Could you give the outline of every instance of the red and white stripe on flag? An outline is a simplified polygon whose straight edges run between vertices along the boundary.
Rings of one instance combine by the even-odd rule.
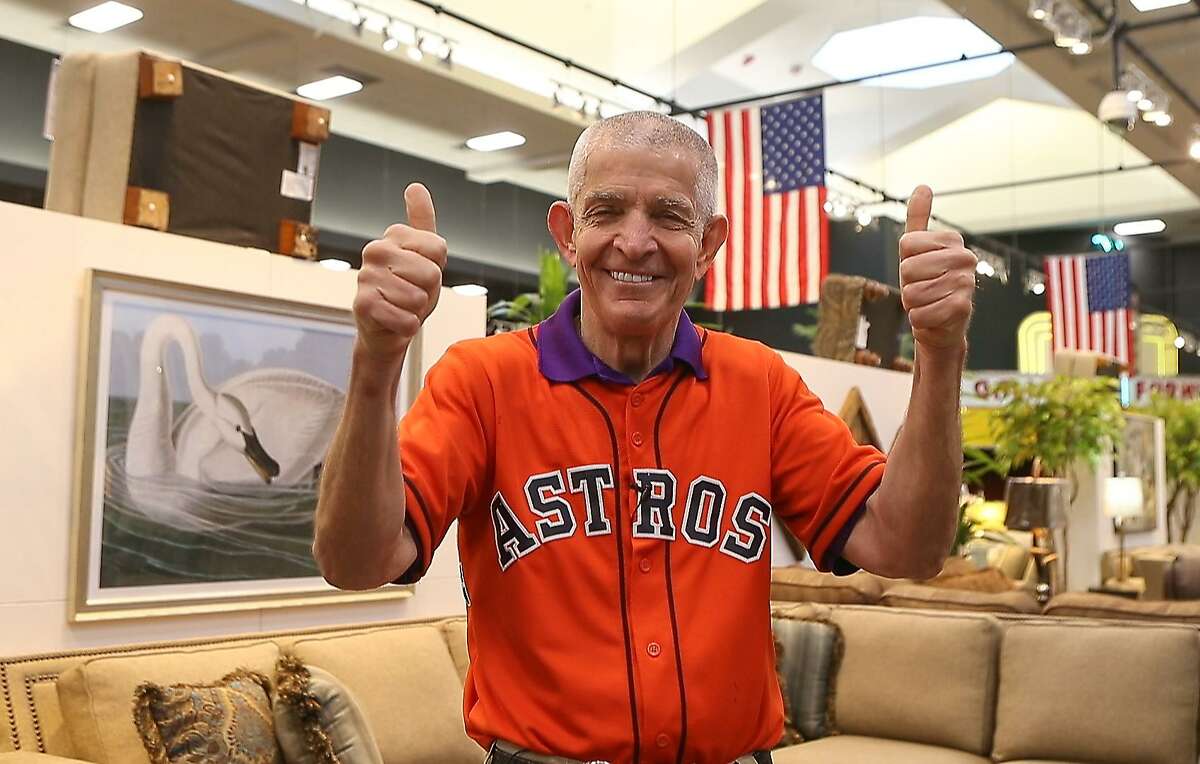
[[[718,163],[717,211],[729,219],[729,234],[725,244],[718,252],[705,285],[705,304],[717,311],[774,308],[819,302],[821,283],[828,272],[829,226],[824,207],[826,187],[808,186],[785,192],[764,192],[761,147],[760,109],[754,107],[716,112],[707,116],[708,135]]]
[[[1132,310],[1127,307],[1104,310],[1091,310],[1087,280],[1086,255],[1046,257],[1044,263],[1047,282],[1047,300],[1052,319],[1053,348],[1055,353],[1064,350],[1078,350],[1098,352],[1114,357],[1123,365],[1131,368],[1135,357],[1135,345]]]

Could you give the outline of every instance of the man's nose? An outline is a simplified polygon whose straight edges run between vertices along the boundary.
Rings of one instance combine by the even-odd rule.
[[[630,260],[638,260],[654,253],[658,250],[658,244],[654,236],[654,228],[651,220],[647,215],[639,211],[632,211],[625,215],[614,242],[614,247]]]

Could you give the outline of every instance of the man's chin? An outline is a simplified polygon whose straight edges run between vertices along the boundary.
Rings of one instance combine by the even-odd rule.
[[[607,331],[620,336],[645,336],[654,335],[670,322],[674,316],[667,313],[663,306],[638,303],[631,301],[624,301],[608,306],[600,314],[601,322]]]

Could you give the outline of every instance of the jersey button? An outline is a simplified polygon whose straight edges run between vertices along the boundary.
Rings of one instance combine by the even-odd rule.
[[[664,733],[660,733],[656,738],[656,743],[659,748],[665,748],[669,745],[670,741],[669,737]]]
[[[641,432],[634,432],[631,439],[634,446],[637,447],[641,447],[644,441]]]
[[[644,573],[649,573],[651,569],[651,565],[650,561],[646,558],[641,558],[639,565],[640,570]]]
[[[661,653],[662,649],[660,644],[656,642],[651,642],[647,647],[647,653],[653,658],[657,658]]]
[[[633,407],[639,407],[643,402],[643,395],[640,393],[633,393],[630,398],[630,402]]]

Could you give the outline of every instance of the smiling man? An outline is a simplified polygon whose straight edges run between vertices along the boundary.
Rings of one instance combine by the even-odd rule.
[[[769,611],[771,518],[794,530],[820,569],[846,573],[860,567],[891,577],[929,577],[939,571],[953,536],[961,463],[958,392],[973,294],[975,258],[957,234],[927,231],[932,193],[923,186],[913,193],[901,245],[901,287],[916,341],[915,379],[905,424],[889,456],[857,444],[777,353],[757,343],[696,328],[682,307],[727,236],[727,220],[715,212],[716,163],[710,147],[690,129],[657,113],[630,113],[598,122],[580,136],[569,169],[569,199],[549,208],[548,228],[581,282],[553,317],[528,331],[459,343],[438,362],[396,433],[395,394],[407,347],[437,303],[447,244],[436,235],[432,199],[419,183],[406,189],[409,225],[396,225],[365,248],[354,309],[359,330],[346,409],[323,474],[314,552],[325,578],[338,587],[360,589],[419,579],[455,519],[468,609],[469,668],[463,701],[467,732],[499,762],[547,761],[674,762],[764,762],[782,735],[783,710],[776,677]]]

